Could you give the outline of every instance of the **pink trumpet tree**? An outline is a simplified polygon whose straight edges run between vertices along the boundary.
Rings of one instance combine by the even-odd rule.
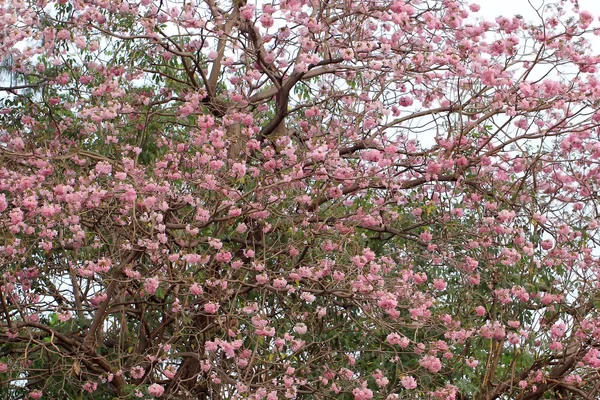
[[[600,60],[589,43],[600,25],[573,0],[539,8],[536,22],[512,15],[486,22],[478,13],[479,6],[456,0],[277,0],[265,2],[198,0],[9,0],[0,2],[0,55],[5,73],[0,90],[0,394],[7,399],[340,399],[591,399],[600,397],[600,233],[600,82],[597,71]]]

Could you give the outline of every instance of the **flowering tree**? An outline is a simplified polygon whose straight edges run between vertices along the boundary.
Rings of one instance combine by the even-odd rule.
[[[538,22],[510,16],[486,22],[477,16],[478,7],[455,0],[278,0],[273,2],[137,0],[18,0],[0,2],[1,58],[12,67],[12,84],[1,87],[0,136],[0,394],[7,399],[33,398],[310,399],[488,399],[597,398],[600,394],[600,317],[597,312],[600,266],[595,248],[599,244],[600,128],[598,63],[585,37],[594,32],[593,17],[571,1],[538,9]]]

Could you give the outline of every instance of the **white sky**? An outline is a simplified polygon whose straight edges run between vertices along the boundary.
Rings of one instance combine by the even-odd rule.
[[[544,4],[550,4],[557,3],[561,0],[475,0],[471,0],[472,3],[479,4],[481,7],[479,14],[486,19],[492,19],[499,15],[510,16],[517,14],[522,15],[525,19],[539,21],[533,7],[539,7]],[[600,0],[579,0],[580,9],[583,11],[588,11],[596,17],[600,17]],[[597,19],[593,26],[600,26]],[[569,10],[572,6],[571,4],[567,4]]]

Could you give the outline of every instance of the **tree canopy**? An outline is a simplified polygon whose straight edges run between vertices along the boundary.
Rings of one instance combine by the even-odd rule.
[[[573,0],[535,8],[536,21],[510,15],[488,21],[479,15],[479,6],[455,0],[277,0],[254,3],[244,0],[8,0],[0,2],[0,57],[5,74],[0,89],[0,394],[5,399],[338,399],[359,400],[382,399],[591,399],[600,397],[600,242],[600,100],[599,57],[588,41],[600,32],[600,24]]]

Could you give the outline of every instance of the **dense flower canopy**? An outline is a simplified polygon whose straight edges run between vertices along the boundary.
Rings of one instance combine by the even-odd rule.
[[[0,392],[5,399],[37,398],[304,399],[488,399],[597,398],[600,394],[599,236],[600,144],[600,60],[588,42],[600,24],[573,1],[539,7],[535,22],[513,15],[487,21],[478,15],[479,6],[455,0],[276,0],[269,2],[198,0],[0,0],[0,58],[5,72],[0,99]]]

